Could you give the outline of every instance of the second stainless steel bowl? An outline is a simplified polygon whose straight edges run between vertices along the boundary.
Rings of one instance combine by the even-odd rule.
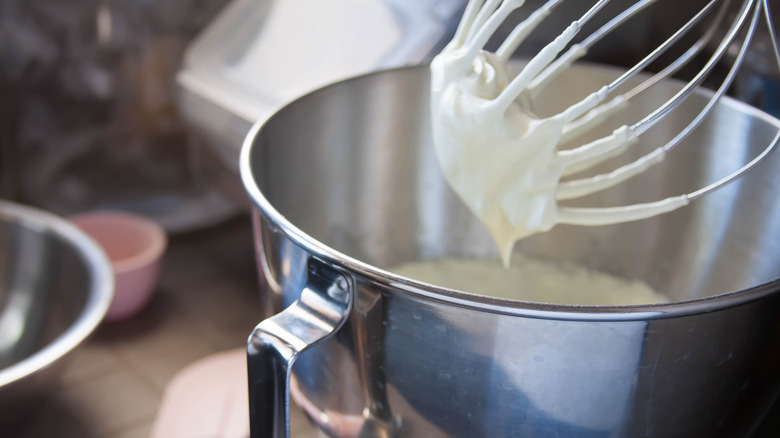
[[[113,296],[113,275],[110,264],[102,250],[81,231],[64,219],[43,211],[0,200],[0,431],[8,431],[8,427],[16,427],[40,406],[41,398],[54,387],[54,381],[67,357],[99,324],[106,312]]]

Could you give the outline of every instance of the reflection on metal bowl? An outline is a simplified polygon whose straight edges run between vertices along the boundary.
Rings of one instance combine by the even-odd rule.
[[[45,212],[0,200],[0,427],[6,428],[17,424],[33,411],[56,377],[65,357],[93,331],[105,315],[113,295],[113,276],[110,265],[105,255],[93,241],[66,220]]]
[[[478,437],[543,436],[590,437],[750,436],[780,394],[780,247],[780,154],[772,154],[744,178],[675,212],[638,222],[598,227],[559,226],[521,242],[515,249],[531,257],[572,263],[619,276],[641,280],[667,296],[673,303],[619,307],[559,305],[498,299],[461,292],[395,275],[387,269],[408,261],[441,258],[495,258],[497,254],[489,235],[444,181],[430,143],[427,67],[379,72],[326,87],[289,104],[250,134],[243,151],[241,172],[255,208],[255,222],[266,303],[279,314],[260,323],[249,344],[250,409],[254,436],[276,436],[263,430],[284,431],[284,404],[275,412],[266,408],[285,396],[287,359],[301,353],[293,368],[298,396],[317,425],[331,436],[350,437],[383,431],[390,436],[429,437]],[[780,121],[733,99],[723,99],[704,123],[661,164],[614,188],[577,200],[576,205],[597,207],[656,200],[702,186],[735,170],[769,144],[780,129]],[[583,66],[567,71],[535,111],[544,116],[606,83],[620,72],[595,66]],[[703,89],[641,139],[624,159],[636,158],[671,139],[699,112],[709,94]],[[669,81],[640,97],[593,135],[609,133],[622,123],[633,123],[680,89],[680,83]],[[270,364],[255,360],[259,356],[278,360]]]

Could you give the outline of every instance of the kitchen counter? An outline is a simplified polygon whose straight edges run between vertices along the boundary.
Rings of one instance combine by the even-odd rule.
[[[244,346],[247,336],[259,321],[259,300],[250,219],[243,216],[214,228],[173,237],[165,256],[157,290],[151,302],[142,312],[126,321],[102,324],[90,339],[73,354],[59,382],[26,429],[16,435],[22,438],[56,437],[63,438],[145,438],[149,436],[166,386],[179,370],[197,360],[215,353]],[[292,437],[315,437],[316,433],[300,411],[292,409]]]
[[[243,347],[250,331],[259,321],[258,290],[250,221],[248,217],[240,217],[218,227],[172,238],[166,254],[157,291],[149,305],[139,314],[124,322],[104,323],[84,346],[76,351],[49,399],[33,419],[29,428],[16,436],[22,438],[148,438],[153,426],[165,388],[170,381],[181,369],[202,358],[218,352]],[[291,432],[292,438],[315,438],[317,434],[302,413],[292,406]],[[767,416],[768,420],[755,437],[776,437],[780,419],[779,405]],[[12,436],[0,431],[2,437]]]

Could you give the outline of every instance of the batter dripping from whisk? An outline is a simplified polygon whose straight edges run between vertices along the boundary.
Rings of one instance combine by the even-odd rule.
[[[623,95],[607,100],[611,92],[653,61],[715,8],[719,1],[712,0],[664,43],[620,77],[561,112],[549,117],[539,117],[532,112],[532,101],[562,71],[583,55],[591,45],[655,0],[641,0],[563,54],[558,56],[571,42],[584,23],[594,16],[609,0],[598,0],[591,9],[533,57],[517,76],[510,77],[507,60],[520,44],[550,13],[563,0],[550,0],[516,27],[495,53],[483,51],[484,45],[510,13],[524,4],[524,0],[470,0],[455,37],[431,63],[431,114],[434,145],[440,165],[449,184],[486,226],[499,248],[504,264],[508,266],[513,244],[521,238],[550,229],[558,223],[581,225],[605,225],[643,219],[674,210],[744,174],[775,147],[777,139],[758,156],[734,173],[698,191],[653,202],[606,208],[576,208],[559,206],[557,201],[576,198],[606,189],[637,175],[658,162],[705,118],[731,83],[743,59],[755,28],[762,5],[753,0],[744,1],[740,14],[705,66],[671,99],[637,123],[620,127],[610,135],[572,149],[563,150],[558,147],[593,127],[627,104],[629,99],[680,69],[708,43],[723,16],[724,6],[707,33],[684,54],[667,68]],[[749,29],[736,60],[723,83],[700,114],[670,142],[646,155],[609,173],[561,182],[561,178],[589,169],[623,152],[644,132],[671,112],[700,84],[735,40],[743,25],[750,22]],[[766,15],[770,30],[774,36],[768,9]]]
[[[519,75],[511,79],[506,63],[509,57],[526,36],[546,17],[558,2],[550,1],[516,28],[495,54],[482,50],[488,39],[509,14],[523,4],[523,0],[489,0],[480,8],[482,2],[471,0],[455,37],[432,62],[432,124],[435,150],[448,182],[486,226],[499,247],[504,263],[508,264],[514,242],[533,233],[550,230],[555,224],[603,225],[642,219],[673,210],[689,203],[684,195],[657,202],[612,208],[592,209],[559,207],[557,200],[582,196],[614,185],[660,161],[664,155],[663,150],[642,159],[628,168],[609,174],[561,183],[561,177],[589,168],[623,151],[636,140],[636,133],[628,126],[619,127],[612,135],[570,150],[558,150],[558,146],[598,123],[627,102],[621,96],[603,104],[610,90],[605,86],[564,111],[551,117],[539,118],[530,110],[530,104],[537,93],[574,60],[584,54],[584,48],[576,45],[554,63],[557,56],[574,38],[583,20],[575,22],[528,63]]]

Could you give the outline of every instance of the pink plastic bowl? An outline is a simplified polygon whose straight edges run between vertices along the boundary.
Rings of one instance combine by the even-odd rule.
[[[167,244],[167,238],[164,230],[155,222],[142,216],[125,212],[99,211],[74,216],[69,219],[98,243],[106,253],[111,262],[115,277],[115,292],[113,300],[104,320],[113,321],[120,320],[131,316],[140,310],[148,303],[156,286],[162,256]]]

